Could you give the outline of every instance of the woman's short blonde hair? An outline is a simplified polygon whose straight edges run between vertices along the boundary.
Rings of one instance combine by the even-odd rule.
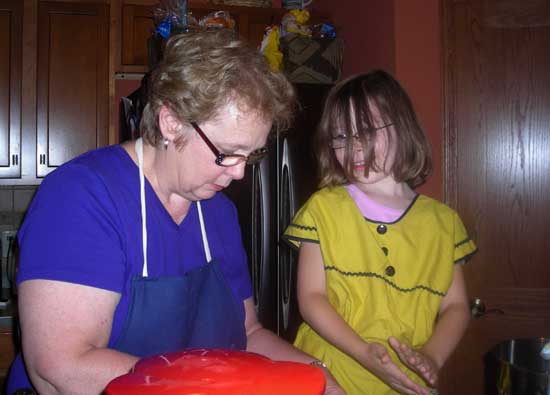
[[[140,128],[143,138],[154,146],[159,146],[163,138],[158,123],[159,112],[162,106],[166,107],[183,123],[195,122],[200,123],[214,118],[223,107],[231,101],[235,103],[245,111],[251,111],[267,121],[272,121],[275,130],[282,130],[288,127],[292,118],[295,100],[295,93],[293,87],[282,73],[271,70],[264,56],[238,37],[233,31],[226,29],[208,29],[179,34],[170,38],[165,47],[163,58],[157,67],[152,71],[148,88],[148,102],[144,109],[140,124]]]
[[[417,119],[411,100],[399,83],[387,71],[375,70],[368,73],[352,76],[334,86],[328,94],[316,136],[316,149],[319,167],[320,187],[339,185],[356,181],[353,171],[353,161],[349,159],[352,155],[355,140],[352,136],[355,132],[362,144],[365,160],[365,174],[368,175],[369,170],[379,171],[375,162],[374,144],[377,127],[373,113],[373,106],[377,109],[384,125],[392,125],[396,133],[388,134],[388,144],[395,145],[395,160],[390,170],[394,179],[398,182],[405,182],[412,187],[422,185],[431,172],[432,166],[430,145]],[[337,160],[331,142],[338,131],[344,131],[347,136],[345,148],[346,159],[343,167]]]

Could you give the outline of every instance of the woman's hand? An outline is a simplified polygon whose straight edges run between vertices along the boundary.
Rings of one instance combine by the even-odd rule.
[[[310,363],[312,357],[302,352],[273,333],[262,327],[258,320],[252,296],[244,301],[245,315],[245,326],[247,333],[247,351],[262,354],[274,360],[300,362],[306,364]],[[327,368],[321,368],[325,376],[325,390],[324,395],[345,395],[345,393]]]
[[[384,345],[373,342],[368,342],[365,347],[364,358],[361,362],[365,368],[393,389],[402,394],[411,395],[429,395],[431,390],[414,382],[393,362],[388,351]]]
[[[404,364],[426,381],[430,386],[435,387],[438,377],[439,368],[433,359],[428,354],[424,353],[420,350],[414,350],[406,344],[401,342],[394,337],[389,337],[389,343]]]
[[[340,387],[336,380],[332,375],[327,368],[323,368],[322,370],[324,371],[326,382],[324,395],[344,395],[346,394],[344,390]]]

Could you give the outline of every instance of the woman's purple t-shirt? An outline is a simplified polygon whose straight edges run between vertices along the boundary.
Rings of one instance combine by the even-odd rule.
[[[30,206],[18,235],[20,246],[20,264],[17,283],[32,279],[58,280],[100,288],[120,293],[121,298],[114,315],[110,346],[118,339],[128,309],[132,276],[141,276],[143,260],[138,168],[121,146],[111,146],[86,153],[61,166],[45,178]],[[188,214],[179,226],[174,222],[150,186],[146,181],[148,249],[148,277],[167,276],[180,276],[198,266],[206,264],[196,204],[192,204]],[[235,205],[224,195],[219,193],[212,198],[201,202],[207,236],[212,256],[219,264],[226,281],[238,302],[243,301],[252,295],[246,255],[243,245]]]

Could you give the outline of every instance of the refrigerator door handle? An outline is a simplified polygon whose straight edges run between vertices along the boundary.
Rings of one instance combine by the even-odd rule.
[[[281,235],[290,223],[294,214],[295,210],[291,161],[288,140],[285,138],[282,145],[280,187],[279,225],[278,234]],[[279,255],[281,290],[280,300],[283,314],[283,329],[288,330],[291,299],[293,259],[294,259],[290,250],[286,249],[279,249]]]
[[[255,298],[255,305],[257,313],[264,296],[264,290],[262,285],[266,283],[269,269],[266,265],[269,253],[268,242],[269,229],[271,225],[268,213],[270,203],[267,182],[268,177],[263,177],[263,174],[267,174],[269,167],[268,160],[264,160],[259,164],[254,166],[252,170],[252,211],[251,216],[252,220],[251,265],[251,272],[253,291]]]

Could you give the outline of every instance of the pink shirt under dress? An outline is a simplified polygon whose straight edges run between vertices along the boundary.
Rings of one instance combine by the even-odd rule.
[[[354,184],[349,184],[344,186],[358,207],[364,217],[372,221],[378,222],[391,223],[399,219],[405,211],[404,209],[396,209],[385,206],[371,199]]]

